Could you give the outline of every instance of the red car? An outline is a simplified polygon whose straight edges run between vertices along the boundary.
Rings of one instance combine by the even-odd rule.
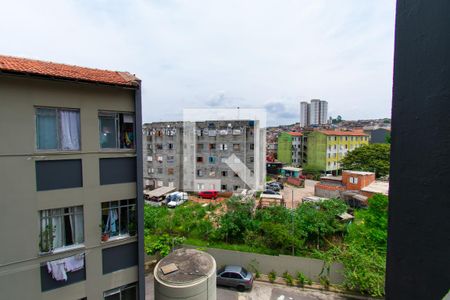
[[[208,190],[210,191],[202,191],[198,193],[200,194],[198,194],[201,198],[210,199],[214,199],[218,197],[218,191],[212,190]]]

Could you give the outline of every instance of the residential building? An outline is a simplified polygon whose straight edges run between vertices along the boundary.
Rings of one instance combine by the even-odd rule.
[[[375,173],[373,172],[343,170],[342,176],[325,176],[321,177],[320,182],[315,185],[315,196],[327,198],[340,198],[345,200],[352,206],[357,207],[366,206],[368,198],[376,194],[388,195],[389,183],[384,181],[377,181],[375,178]]]
[[[147,157],[145,158],[144,175],[147,188],[151,189],[163,186],[170,186],[180,190],[189,191],[211,190],[232,191],[243,188],[250,188],[246,182],[256,180],[258,186],[262,186],[265,175],[266,148],[264,143],[265,133],[258,126],[256,121],[248,120],[210,120],[212,121],[195,122],[187,127],[181,122],[161,122],[144,124],[144,138],[146,145]],[[241,161],[243,166],[236,166],[238,170],[232,166]],[[185,140],[192,137],[192,142]],[[254,168],[259,164],[258,171]],[[228,159],[232,159],[231,165]]]
[[[303,134],[299,132],[282,132],[278,137],[277,160],[283,163],[288,165],[301,166],[303,159],[302,155],[303,151],[302,152],[303,144]]]
[[[363,131],[344,131],[322,130],[309,132],[307,135],[306,149],[307,157],[306,161],[307,165],[328,173],[337,171],[341,169],[340,162],[347,153],[361,146],[369,144],[368,136]]]
[[[317,99],[311,99],[310,103],[303,101],[300,104],[300,127],[318,126],[327,124],[328,120],[328,102],[323,100]]]
[[[119,299],[145,299],[144,272],[142,172],[141,135],[134,134],[141,131],[141,91],[139,79],[129,73],[100,70],[6,56],[0,56],[0,97],[2,104],[0,134],[4,142],[0,143],[0,188],[2,192],[0,208],[1,239],[0,258],[0,290],[2,299]]]
[[[365,129],[364,132],[369,135],[369,143],[373,144],[378,143],[388,143],[388,137],[390,137],[390,129],[380,128],[376,128],[378,129]]]
[[[303,101],[301,102],[300,103],[300,127],[302,127],[303,128],[308,126],[309,124],[309,103],[304,101]]]

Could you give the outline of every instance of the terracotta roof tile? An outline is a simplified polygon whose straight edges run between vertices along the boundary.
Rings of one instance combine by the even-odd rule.
[[[368,135],[361,131],[342,131],[324,130],[323,130],[318,131],[326,135],[335,136],[366,136]]]
[[[122,72],[96,69],[70,65],[56,63],[29,59],[7,56],[0,55],[0,72],[5,72],[14,73],[35,75],[69,80],[89,82],[132,87],[139,85],[139,79],[133,75],[127,72]]]
[[[300,132],[288,132],[289,135],[294,136],[302,136],[304,135]]]

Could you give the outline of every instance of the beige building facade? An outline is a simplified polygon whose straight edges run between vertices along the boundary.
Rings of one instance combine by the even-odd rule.
[[[140,83],[137,78],[108,83],[110,72],[75,67],[20,59],[13,59],[13,63],[22,64],[22,68],[6,67],[12,58],[0,56],[0,137],[0,188],[2,192],[0,203],[0,237],[2,244],[0,251],[0,290],[2,299],[114,299],[119,295],[124,299],[144,299],[143,263],[142,172],[137,166],[142,165],[142,140],[135,132],[141,132]],[[37,65],[43,71],[37,75],[32,67],[26,69],[29,63]],[[72,67],[72,74],[81,73],[72,79],[65,70]],[[61,73],[52,74],[54,69]]]

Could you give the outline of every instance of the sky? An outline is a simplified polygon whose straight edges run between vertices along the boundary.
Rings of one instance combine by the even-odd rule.
[[[314,99],[328,100],[329,116],[340,115],[347,120],[390,117],[391,111],[395,9],[395,0],[389,0],[212,0],[15,0],[2,2],[2,16],[0,20],[0,54],[31,58],[90,67],[131,72],[142,80],[143,94],[143,122],[182,120],[183,108],[263,108],[267,110],[268,125],[289,124],[299,121],[299,102]]]

